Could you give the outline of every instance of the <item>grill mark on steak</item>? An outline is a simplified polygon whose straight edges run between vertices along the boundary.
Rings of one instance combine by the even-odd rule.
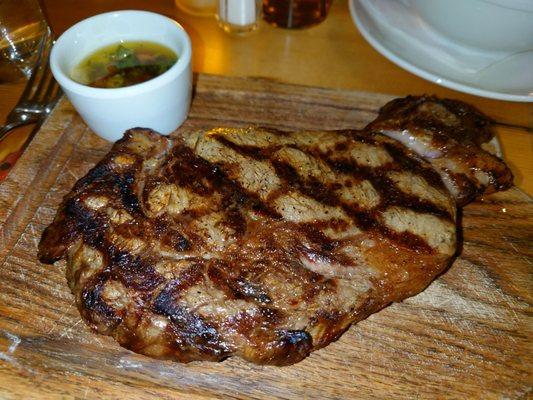
[[[183,233],[172,227],[171,221],[167,218],[163,216],[155,218],[155,224],[146,223],[145,229],[150,230],[151,227],[154,232],[154,236],[160,239],[161,243],[162,243],[170,247],[179,252],[187,251],[192,248],[190,241],[183,234]]]
[[[403,246],[414,250],[420,253],[431,254],[435,254],[436,252],[424,239],[417,235],[408,231],[398,232],[380,224],[377,229],[381,234],[391,239],[391,241]]]
[[[381,175],[382,169],[359,166],[348,160],[331,160],[328,156],[322,159],[335,170],[341,173],[369,180],[380,195],[380,203],[370,211],[362,211],[350,204],[340,202],[343,209],[360,229],[366,231],[375,231],[385,236],[400,245],[416,249],[416,251],[432,254],[434,250],[424,239],[410,232],[396,232],[380,223],[377,219],[377,215],[388,207],[393,206],[402,206],[417,212],[431,214],[448,221],[454,220],[448,211],[433,203],[412,196],[401,191],[393,184],[391,180]],[[417,162],[410,164],[402,163],[402,167],[409,171],[413,171]],[[428,180],[423,168],[419,168],[423,177]],[[439,177],[439,183],[436,187],[443,187]],[[392,166],[382,171],[394,170]],[[427,183],[433,183],[432,179]]]
[[[180,294],[204,279],[203,273],[204,265],[202,262],[197,262],[188,267],[180,276],[180,278],[171,280],[159,294],[155,300],[152,307],[156,312],[160,312],[167,315],[165,310],[170,308],[169,302],[174,299],[174,300],[179,298]]]
[[[220,173],[216,166],[199,157],[190,149],[184,145],[178,144],[172,149],[173,157],[173,161],[169,166],[169,170],[165,175],[173,180],[178,186],[185,187],[202,196],[208,196],[212,194],[215,188],[205,183],[210,183],[215,184],[222,180]]]
[[[311,224],[299,224],[297,231],[302,232],[309,242],[305,244],[299,243],[294,246],[294,250],[302,255],[308,260],[314,263],[321,263],[336,264],[345,267],[357,267],[357,265],[349,255],[336,251],[342,244],[346,240],[332,240],[320,230],[328,224],[325,222],[315,222]],[[311,275],[309,278],[313,283],[319,280],[319,276]]]
[[[71,198],[67,200],[64,211],[65,215],[65,224],[61,224],[61,228],[63,232],[62,239],[67,243],[71,243],[78,236],[82,236],[84,242],[95,248],[101,248],[104,242],[106,229],[108,224],[104,216],[99,213],[93,211],[84,206],[80,198]],[[45,236],[48,234],[45,230]]]
[[[76,193],[82,190],[87,186],[95,182],[104,182],[109,179],[109,175],[114,173],[113,168],[105,161],[109,161],[107,159],[103,160],[94,167],[88,171],[86,175],[77,181],[73,188],[73,192]],[[108,190],[108,188],[105,189]]]
[[[172,323],[168,329],[172,336],[178,349],[184,345],[192,347],[203,353],[204,353],[217,360],[223,359],[229,355],[229,350],[220,336],[216,326],[208,322],[198,314],[181,305],[179,301],[181,293],[204,279],[203,272],[204,265],[199,264],[194,264],[183,274],[181,278],[170,281],[161,291],[157,296],[152,305],[152,310],[156,313],[169,317]]]
[[[87,319],[92,323],[98,325],[108,325],[107,330],[109,331],[113,329],[121,322],[121,318],[110,305],[106,303],[102,296],[102,292],[104,285],[109,280],[109,275],[105,272],[99,274],[91,279],[90,281],[81,292],[82,309]]]
[[[398,145],[385,142],[383,145],[391,156],[393,157],[394,161],[398,164],[399,170],[407,170],[416,172],[420,175],[432,186],[445,191],[446,189],[439,174],[433,169],[423,164],[423,161],[418,159],[411,154],[407,154],[407,150]]]
[[[316,222],[303,224],[299,224],[298,229],[299,231],[303,232],[307,239],[312,243],[314,243],[318,246],[320,246],[320,250],[325,253],[328,254],[335,250],[339,245],[339,241],[331,239],[323,233],[322,229],[334,225],[336,221],[318,221]],[[342,224],[343,220],[337,223]],[[343,223],[347,224],[346,222]]]
[[[324,204],[341,207],[358,228],[367,231],[377,231],[387,236],[398,244],[414,248],[418,251],[430,253],[434,251],[425,240],[409,232],[403,232],[399,233],[391,230],[378,221],[377,214],[390,206],[397,205],[406,207],[418,212],[425,212],[451,220],[449,213],[432,203],[421,201],[394,189],[394,185],[388,180],[370,172],[369,168],[352,167],[354,165],[346,161],[333,161],[325,159],[327,163],[335,167],[342,163],[342,172],[359,178],[363,175],[364,178],[369,180],[380,195],[380,204],[369,211],[361,211],[356,207],[343,201],[333,192],[318,182],[303,182],[292,166],[287,165],[279,166],[285,163],[274,162],[276,170],[282,177],[289,176],[288,185],[299,188],[300,192]],[[362,174],[361,170],[366,170],[367,174]],[[292,169],[290,173],[286,172]]]
[[[113,184],[119,191],[122,203],[122,204],[127,211],[132,214],[138,214],[142,215],[143,213],[140,206],[139,200],[133,188],[135,180],[135,172],[128,171],[123,175],[114,175],[114,180]]]
[[[134,255],[127,251],[118,249],[112,244],[108,244],[105,248],[108,259],[106,268],[112,277],[122,282],[127,288],[131,288],[138,292],[150,292],[164,282],[164,278],[156,272],[152,265],[151,260],[145,259],[140,255]]]
[[[88,172],[88,174],[77,182],[74,188],[74,192],[78,192],[89,186],[95,186],[96,193],[109,193],[118,192],[122,201],[121,203],[128,212],[138,214],[142,214],[138,197],[135,192],[133,187],[136,179],[136,173],[140,167],[140,163],[137,159],[132,165],[125,167],[123,173],[117,174],[115,169],[107,162],[102,162],[98,164]],[[102,189],[98,190],[98,185]]]
[[[242,299],[251,300],[260,304],[270,302],[270,299],[266,293],[260,288],[252,284],[243,278],[236,278],[230,275],[223,266],[218,266],[215,264],[211,264],[207,271],[207,275],[216,288],[224,292],[228,299]]]
[[[424,239],[410,232],[396,232],[384,226],[377,219],[378,213],[390,206],[400,206],[411,209],[417,212],[431,214],[449,221],[454,220],[448,211],[431,202],[423,200],[398,190],[392,181],[382,176],[374,169],[357,165],[347,160],[333,160],[326,156],[319,157],[334,169],[345,174],[353,176],[357,179],[368,179],[380,195],[380,203],[373,212],[362,212],[357,208],[341,200],[332,188],[314,178],[303,179],[292,165],[272,157],[280,146],[258,148],[251,146],[238,145],[219,135],[214,135],[216,140],[230,147],[241,155],[255,159],[268,160],[274,168],[279,178],[285,181],[284,189],[276,191],[269,197],[269,202],[283,194],[288,192],[288,188],[295,190],[323,204],[335,207],[341,207],[358,227],[367,230],[375,230],[388,236],[398,244],[414,248],[418,251],[432,254],[433,250]],[[395,150],[394,156],[400,160],[402,166],[407,170],[422,169],[419,163],[413,162],[407,165],[406,156]],[[431,175],[431,183],[437,178],[441,187],[440,177]],[[344,134],[348,137],[353,136],[353,131],[345,131]],[[331,254],[317,254],[322,257],[331,258]],[[375,140],[369,139],[364,142],[374,144]],[[310,153],[316,155],[319,151],[315,149]]]
[[[381,204],[376,208],[383,210],[391,206],[398,206],[410,209],[417,212],[431,214],[447,221],[454,221],[449,211],[446,210],[429,201],[401,191],[390,178],[382,175],[376,175],[373,179],[372,184],[380,194],[382,199]]]
[[[380,195],[380,204],[371,212],[363,212],[344,202],[325,184],[313,178],[303,179],[291,164],[274,159],[272,156],[281,146],[259,147],[238,145],[219,135],[214,135],[216,140],[236,151],[243,156],[263,160],[267,159],[275,169],[278,176],[286,182],[285,188],[297,189],[301,193],[314,199],[323,204],[341,207],[351,218],[359,228],[369,231],[374,230],[386,236],[397,244],[412,248],[416,251],[430,254],[434,253],[434,249],[422,238],[410,232],[397,232],[381,224],[377,219],[377,214],[390,206],[399,206],[411,209],[417,212],[430,214],[448,221],[454,221],[449,212],[435,204],[400,191],[391,180],[381,175],[381,171],[387,171],[395,168],[420,172],[428,183],[439,188],[444,188],[440,176],[433,171],[422,166],[420,162],[406,155],[404,151],[384,142],[384,145],[400,168],[396,166],[389,166],[378,168],[363,167],[347,160],[338,159],[332,160],[328,155],[324,156],[316,149],[311,149],[311,154],[317,156],[336,170],[359,179],[368,179]],[[363,136],[355,131],[347,130],[341,133],[351,139],[356,138],[364,143],[375,144],[375,139]],[[339,261],[336,257],[332,257],[330,251],[311,252],[313,257],[318,257],[332,261]],[[268,200],[275,198],[284,193],[288,193],[286,189],[276,191]],[[336,150],[347,149],[347,142],[336,144]],[[309,255],[310,249],[301,247],[300,250]],[[320,242],[328,241],[323,234]]]
[[[197,193],[203,196],[211,196],[216,192],[220,193],[223,197],[222,202],[225,206],[232,204],[244,204],[249,208],[264,215],[274,219],[280,219],[281,217],[274,209],[260,199],[258,195],[245,189],[237,182],[228,178],[219,165],[210,162],[198,156],[189,148],[182,144],[177,144],[173,151],[175,159],[170,171],[172,178],[178,185],[188,188]],[[235,215],[229,221],[231,225],[242,226],[242,223],[238,221],[239,217]],[[208,182],[208,186],[204,185]],[[204,183],[198,184],[203,181]]]
[[[236,209],[229,209],[225,214],[225,218],[223,223],[231,229],[238,238],[244,235],[246,231],[246,221],[241,212]]]
[[[261,147],[241,145],[235,143],[225,137],[218,134],[213,136],[218,142],[227,147],[246,157],[249,157],[258,160],[266,160],[270,159],[270,155],[276,150],[281,147],[280,145],[276,146],[268,147]]]

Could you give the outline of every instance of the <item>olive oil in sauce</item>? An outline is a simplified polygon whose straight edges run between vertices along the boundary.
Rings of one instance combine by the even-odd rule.
[[[154,78],[162,74],[175,64],[178,58],[175,52],[166,46],[157,43],[145,41],[127,41],[106,46],[97,50],[81,61],[71,74],[72,79],[82,84],[98,88],[118,88],[138,84]]]

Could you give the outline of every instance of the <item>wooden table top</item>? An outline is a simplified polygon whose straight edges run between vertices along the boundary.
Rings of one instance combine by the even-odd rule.
[[[313,86],[385,93],[401,96],[412,94],[435,94],[467,101],[506,126],[499,126],[497,130],[506,159],[515,175],[515,184],[529,194],[533,194],[533,104],[498,101],[474,96],[441,87],[416,76],[398,67],[377,53],[362,37],[353,23],[349,13],[347,0],[334,0],[329,16],[325,22],[313,28],[293,31],[275,28],[262,23],[258,32],[247,37],[232,37],[223,32],[218,26],[214,18],[193,17],[178,10],[172,0],[147,1],[139,0],[86,0],[82,2],[74,0],[43,0],[43,6],[54,32],[58,35],[74,23],[89,16],[103,12],[122,9],[145,9],[163,14],[175,19],[183,25],[191,37],[193,44],[193,71],[220,75],[266,77],[283,82]],[[23,88],[23,83],[0,85],[0,120],[4,118],[16,102]],[[17,150],[30,130],[26,128],[11,136],[0,144],[0,161]]]

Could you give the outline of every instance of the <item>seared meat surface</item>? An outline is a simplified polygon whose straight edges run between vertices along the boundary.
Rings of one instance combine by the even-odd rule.
[[[50,263],[67,258],[67,279],[83,319],[97,332],[113,336],[121,345],[144,355],[181,361],[204,360],[216,361],[236,355],[254,363],[284,365],[295,363],[339,337],[353,323],[389,304],[420,292],[449,264],[456,250],[456,203],[431,164],[401,143],[374,131],[285,132],[256,128],[243,129],[220,128],[189,133],[172,140],[149,130],[133,129],[66,195],[53,223],[44,232],[38,249],[41,262]]]
[[[484,194],[506,189],[512,186],[513,176],[505,163],[494,154],[494,137],[492,129],[492,121],[473,107],[461,101],[446,99],[439,99],[433,96],[409,97],[394,100],[385,105],[380,111],[379,117],[366,128],[377,131],[401,142],[431,163],[441,176],[447,188],[457,201],[459,205],[463,205]]]

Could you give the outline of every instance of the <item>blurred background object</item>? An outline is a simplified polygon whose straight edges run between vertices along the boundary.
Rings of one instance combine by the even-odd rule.
[[[45,19],[37,0],[2,0],[0,3],[0,83],[14,82],[22,80],[29,77],[36,59],[38,52],[37,50],[44,39],[50,35],[50,29]]]
[[[360,32],[375,49],[391,61],[414,74],[437,84],[460,91],[494,99],[521,102],[533,102],[533,77],[530,53],[533,49],[533,0],[470,0],[466,1],[442,0],[349,0],[352,16]]]
[[[332,0],[263,0],[263,17],[265,21],[275,26],[283,28],[303,28],[315,25],[323,21],[327,16]]]
[[[217,0],[175,0],[175,5],[181,10],[189,14],[196,16],[212,16],[216,13],[217,5]]]
[[[258,28],[258,21],[261,14],[262,4],[261,0],[219,0],[218,5],[217,19],[220,27],[226,32],[232,34],[242,35],[250,33],[254,31]]]
[[[533,1],[529,0],[409,0],[407,3],[431,28],[457,42],[469,47],[492,51],[500,51],[519,52],[533,49]]]

